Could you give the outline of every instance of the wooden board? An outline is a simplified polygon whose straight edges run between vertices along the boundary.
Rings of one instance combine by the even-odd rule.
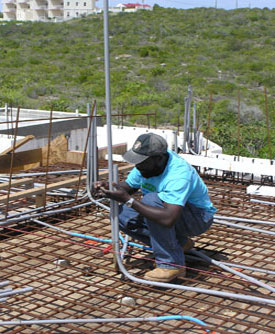
[[[45,186],[40,186],[42,187],[38,187],[14,193],[9,195],[9,201],[16,200],[17,200],[24,197],[30,197],[34,195],[44,194],[45,190]],[[55,189],[72,186],[73,185],[78,184],[79,180],[79,176],[77,177],[70,178],[64,181],[61,181],[47,185],[47,191],[51,191]],[[132,166],[134,165],[128,165],[119,168],[119,172],[126,172],[134,167]],[[99,178],[105,177],[108,176],[108,170],[104,171],[99,172]],[[6,203],[7,199],[6,195],[2,196],[0,196],[0,203]],[[80,181],[85,181],[86,177],[86,175],[82,175],[84,176],[81,176]]]
[[[33,179],[29,178],[22,178],[24,179],[13,180],[11,183],[11,187],[16,187],[22,185],[28,185],[33,184]],[[5,183],[0,183],[0,190],[8,189],[9,185],[9,182],[3,182]]]
[[[38,149],[30,150],[19,152],[15,152],[13,155],[13,168],[16,169],[20,168],[24,169],[21,167],[27,164],[31,164],[36,163],[42,161],[42,149],[40,148]],[[12,154],[6,154],[4,155],[0,155],[0,173],[6,173],[10,171],[11,160]]]

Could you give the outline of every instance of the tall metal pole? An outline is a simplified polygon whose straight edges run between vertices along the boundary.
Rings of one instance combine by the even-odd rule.
[[[109,22],[108,11],[109,7],[108,4],[108,0],[104,0],[104,46],[105,68],[105,96],[106,112],[107,128],[108,150],[108,159],[109,181],[109,189],[112,190],[113,188],[112,183],[114,179],[114,175],[112,157],[112,131],[111,110],[110,77],[110,70],[109,47]],[[115,234],[116,229],[118,229],[118,221],[115,220],[116,214],[116,208],[117,204],[114,200],[110,200],[110,212],[111,228],[112,240],[114,240]],[[113,258],[116,271],[118,271],[118,267],[115,252],[115,244],[113,241],[113,246],[114,254]]]
[[[238,161],[240,161],[240,89],[238,92]]]
[[[270,132],[269,117],[268,104],[267,91],[265,86],[264,90],[265,102],[265,111],[266,119],[267,133],[268,145],[268,149],[270,162],[272,165],[272,158],[271,141]]]
[[[112,131],[111,124],[112,126],[111,115],[111,105],[110,82],[110,70],[109,47],[109,18],[108,13],[109,9],[108,0],[104,0],[104,48],[105,70],[105,98],[106,112],[107,128],[108,150],[108,158],[109,180],[109,186],[112,190],[113,173],[112,152]]]

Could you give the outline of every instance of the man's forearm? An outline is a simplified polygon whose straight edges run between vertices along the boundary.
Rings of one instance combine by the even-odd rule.
[[[161,225],[169,228],[172,227],[178,216],[181,209],[181,208],[177,206],[173,206],[173,210],[170,205],[170,207],[165,206],[165,203],[163,208],[155,207],[147,205],[135,199],[132,205],[132,208],[148,219],[153,221]]]
[[[133,188],[129,186],[127,182],[123,181],[119,183],[119,186],[123,188],[127,193],[131,195],[138,191],[138,189]]]

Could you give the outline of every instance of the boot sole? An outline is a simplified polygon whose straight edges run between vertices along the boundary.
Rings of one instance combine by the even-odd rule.
[[[146,277],[146,274],[143,279],[154,282],[159,282],[168,283],[177,278],[184,277],[186,276],[185,273],[179,273],[181,274],[177,274],[168,279],[162,278],[156,278]]]

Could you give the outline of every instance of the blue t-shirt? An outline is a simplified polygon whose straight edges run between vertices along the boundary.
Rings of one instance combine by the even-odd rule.
[[[166,203],[184,206],[188,202],[200,208],[206,209],[208,211],[214,213],[216,210],[209,199],[208,190],[206,186],[198,174],[194,167],[174,152],[168,149],[169,157],[166,168],[161,175],[149,178],[144,178],[136,167],[130,172],[126,180],[130,187],[142,190],[143,195],[144,195],[150,192],[157,192],[160,199]]]

